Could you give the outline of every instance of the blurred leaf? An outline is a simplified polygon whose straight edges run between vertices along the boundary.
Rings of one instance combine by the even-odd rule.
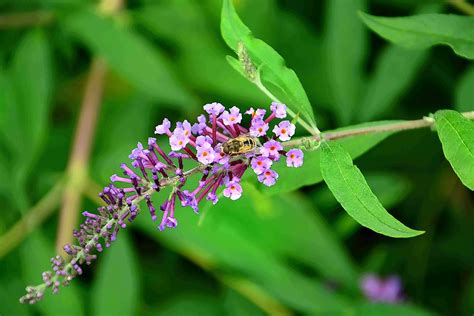
[[[390,45],[384,49],[377,61],[375,72],[369,80],[368,84],[367,91],[357,112],[359,121],[366,121],[383,115],[393,106],[409,87],[416,77],[418,71],[427,58],[428,54],[427,50],[412,51],[396,46]]]
[[[360,12],[359,15],[367,26],[384,38],[391,41],[396,44],[407,48],[416,49],[421,49],[440,44],[447,45],[453,49],[455,53],[468,59],[474,59],[474,34],[471,32],[474,27],[474,19],[470,17],[456,15],[440,14],[425,14],[406,17],[379,17]]]
[[[279,254],[284,255],[313,268],[317,271],[326,279],[340,284],[347,288],[355,287],[358,278],[354,264],[322,216],[308,202],[303,195],[291,195],[277,201],[259,191],[249,183],[244,183],[245,194],[249,194],[253,202],[253,207],[259,216],[265,218],[267,230],[260,232],[263,219],[248,214],[243,229],[254,230],[253,234],[264,249],[270,249]],[[299,228],[296,230],[291,229],[281,232],[289,222],[288,217],[291,217],[291,226]],[[279,234],[284,235],[285,242],[283,243],[272,237]],[[229,218],[238,229],[242,221]],[[298,202],[299,210],[295,210],[294,205]],[[299,247],[295,248],[296,243]]]
[[[177,297],[172,298],[169,302],[162,305],[159,309],[154,315],[165,316],[173,316],[177,315],[181,316],[208,315],[223,315],[223,312],[221,302],[214,297],[209,295],[199,294],[189,294],[187,295],[181,295]]]
[[[471,276],[466,287],[465,294],[463,298],[462,299],[464,303],[464,310],[463,312],[467,314],[471,311],[474,310],[474,278],[471,273]]]
[[[318,183],[323,180],[320,169],[320,150],[304,152],[304,164],[299,168],[288,168],[285,163],[281,161],[272,167],[279,175],[279,180],[276,185],[269,187],[260,186],[262,191],[270,195],[293,191],[301,187]],[[386,133],[377,133],[362,135],[356,135],[352,137],[342,139],[333,141],[341,145],[347,151],[348,151],[353,159],[357,158],[375,146],[389,136],[394,132],[388,132]],[[334,131],[340,131],[344,130],[361,128],[371,126],[386,124],[389,121],[380,121],[360,124],[337,129]]]
[[[373,2],[374,4],[388,6],[398,7],[403,9],[407,9],[407,10],[416,8],[419,4],[420,1],[424,4],[430,4],[432,5],[441,4],[445,2],[442,0],[425,0],[421,1],[403,0],[372,0],[371,3]]]
[[[94,176],[100,183],[107,181],[109,177],[117,171],[121,161],[127,161],[131,150],[137,146],[137,141],[147,145],[147,135],[151,134],[152,119],[151,102],[146,97],[136,94],[120,100],[106,102],[103,107],[101,117],[98,126],[100,126],[97,137],[97,148],[92,163],[92,168]],[[127,126],[133,126],[133,128],[123,128]]]
[[[474,123],[455,111],[449,110],[442,110],[435,113],[435,118],[438,135],[442,144],[444,155],[464,185],[471,190],[474,190]]]
[[[158,37],[171,42],[178,51],[173,61],[179,68],[180,72],[192,86],[208,94],[217,94],[242,103],[256,104],[265,102],[266,98],[254,85],[228,67],[224,58],[227,52],[218,33],[212,28],[213,24],[209,19],[209,14],[205,12],[200,4],[191,0],[182,0],[178,1],[167,1],[157,4],[147,5],[135,12],[134,16],[137,22]]]
[[[244,44],[256,68],[260,69],[261,77],[264,83],[268,83],[272,86],[267,86],[267,88],[286,104],[297,113],[300,112],[303,119],[311,124],[315,123],[313,111],[305,92],[295,72],[285,66],[285,61],[274,49],[264,42],[254,37],[249,29],[239,18],[232,4],[231,0],[224,0],[223,4],[221,22],[221,32],[224,39],[228,46],[236,52],[239,41]]]
[[[454,90],[455,96],[455,109],[460,112],[470,111],[474,111],[474,66],[472,66],[467,69],[458,82],[455,91]]]
[[[333,105],[332,94],[330,90],[330,81],[327,75],[329,66],[327,63],[324,55],[326,51],[325,42],[320,35],[316,33],[318,31],[310,21],[303,19],[295,12],[281,8],[275,16],[276,21],[273,26],[268,25],[266,20],[264,25],[271,30],[276,35],[271,42],[272,47],[277,47],[280,53],[297,73],[309,98],[313,103],[314,110],[318,111],[320,106],[328,107]],[[317,124],[322,125],[321,120],[325,118],[320,116]],[[256,34],[263,34],[255,30],[254,30]]]
[[[336,198],[350,215],[363,226],[381,234],[392,237],[413,237],[421,234],[424,232],[411,229],[400,222],[388,213],[371,190],[359,169],[354,165],[350,156],[340,145],[329,142],[323,142],[321,145],[322,149],[321,154],[321,172],[326,183]]]
[[[304,211],[294,207],[302,199],[278,197],[274,198],[274,206],[271,213],[265,215],[255,211],[254,206],[259,201],[253,201],[248,194],[244,194],[237,202],[223,199],[208,213],[207,218],[201,226],[197,225],[198,217],[187,208],[178,208],[176,212],[179,216],[179,225],[177,229],[158,232],[155,225],[145,216],[140,216],[137,220],[140,229],[151,237],[163,242],[208,270],[219,272],[228,271],[236,274],[240,277],[245,277],[259,285],[273,297],[284,303],[297,309],[308,313],[320,311],[340,310],[347,304],[338,294],[330,292],[322,283],[306,277],[301,273],[290,267],[278,254],[296,243],[292,242],[286,243],[280,242],[286,238],[294,238],[299,232],[288,227],[300,227],[305,230],[313,225],[298,221],[294,212]],[[321,258],[315,248],[304,250],[299,249],[302,253]],[[318,232],[314,232],[310,235],[301,233],[299,238],[316,239]],[[301,247],[311,247],[312,244],[305,241]]]
[[[105,250],[98,268],[97,273],[92,288],[91,297],[94,314],[98,316],[117,315],[135,315],[139,301],[139,279],[137,274],[139,270],[136,260],[137,260],[133,246],[126,232],[121,232],[121,236],[110,248]]]
[[[354,115],[360,99],[360,92],[363,88],[363,68],[366,55],[367,43],[367,30],[358,18],[357,13],[358,10],[365,10],[366,6],[366,0],[354,0],[350,1],[342,0],[333,0],[327,2],[326,22],[326,28],[325,32],[327,65],[328,71],[327,75],[330,82],[330,89],[332,93],[334,102],[333,107],[339,122],[343,124],[349,123]]]
[[[101,17],[89,11],[81,11],[70,16],[64,21],[67,28],[72,32],[95,54],[105,58],[111,68],[141,91],[157,99],[186,108],[195,102],[193,98],[178,81],[160,50],[153,46],[142,37],[109,18]]]
[[[50,269],[50,255],[54,253],[54,246],[42,235],[41,231],[35,231],[29,235],[27,239],[20,248],[22,260],[23,273],[25,282],[40,282],[42,272]],[[83,302],[76,283],[72,283],[67,287],[61,287],[58,295],[53,295],[50,289],[47,289],[43,300],[35,305],[42,315],[85,315]]]
[[[357,112],[359,120],[366,121],[385,114],[400,99],[413,83],[421,67],[425,62],[428,56],[428,50],[408,50],[391,44],[386,46],[377,59],[375,67],[375,72],[369,80],[367,91]],[[423,5],[415,11],[420,14],[425,13],[435,13],[440,11],[441,7],[440,5],[427,4],[423,1]]]
[[[10,71],[9,87],[11,94],[6,97],[5,107],[3,110],[5,117],[2,133],[11,150],[16,154],[21,152],[23,155],[18,155],[17,159],[29,161],[33,158],[29,155],[36,155],[39,147],[44,139],[46,129],[48,122],[48,111],[50,100],[52,87],[51,68],[51,57],[48,42],[41,30],[36,30],[28,33],[23,37],[17,49],[14,54]],[[23,145],[28,142],[28,146]],[[7,90],[4,93],[8,94]]]
[[[0,315],[4,315],[25,316],[30,315],[31,308],[22,304],[19,304],[18,300],[21,295],[24,295],[24,282],[18,275],[18,279],[10,280],[2,280],[0,288],[0,296],[2,300],[0,307]],[[11,274],[11,270],[7,272]]]
[[[226,215],[222,212],[213,216],[225,216],[230,224],[234,223],[235,227],[243,231],[249,231],[248,237],[254,236],[262,249],[270,250],[278,256],[286,256],[316,270],[326,279],[338,282],[349,288],[356,282],[357,277],[353,264],[329,228],[323,217],[311,207],[307,200],[301,195],[290,195],[277,199],[264,196],[249,184],[244,184],[244,191],[251,198],[252,206],[256,213],[249,212],[245,214],[235,212]],[[282,243],[272,236],[283,235],[286,242]],[[289,225],[293,227],[298,227],[298,231],[284,228]],[[294,209],[295,204],[299,204],[299,210]],[[300,245],[297,249],[292,246],[296,244]],[[262,205],[266,205],[265,210],[262,210]],[[235,218],[240,214],[242,218]],[[262,230],[263,225],[266,229]]]
[[[262,316],[265,314],[258,307],[253,304],[236,292],[234,290],[228,289],[225,293],[223,305],[224,303],[225,314],[231,316]]]
[[[40,29],[28,33],[22,38],[18,47],[14,53],[9,73],[9,78],[4,78],[0,88],[5,89],[0,97],[0,133],[10,153],[10,157],[15,157],[10,163],[10,167],[15,169],[15,173],[11,175],[12,181],[10,185],[14,190],[22,191],[27,176],[38,157],[48,129],[48,113],[52,91],[51,64],[51,58],[49,46],[46,37]],[[25,208],[27,203],[26,198],[21,196],[21,191],[16,201],[21,209]]]
[[[354,315],[373,316],[377,316],[381,315],[388,316],[397,316],[401,315],[408,316],[426,316],[435,315],[435,314],[409,304],[394,304],[372,303],[363,303],[356,306]]]
[[[7,125],[7,111],[8,107],[7,102],[9,102],[8,97],[8,81],[6,71],[4,70],[2,65],[0,65],[0,134],[3,136],[5,133]],[[0,145],[4,141],[2,137],[0,140]],[[3,154],[2,150],[1,152],[0,150],[0,155]]]

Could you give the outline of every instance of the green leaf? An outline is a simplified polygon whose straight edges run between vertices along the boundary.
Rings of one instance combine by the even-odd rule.
[[[370,187],[381,203],[385,208],[389,210],[404,199],[410,191],[411,185],[407,179],[395,173],[385,172],[368,172],[365,177]],[[351,217],[345,213],[342,213],[334,225],[335,229],[342,238],[346,239],[358,230],[360,229],[360,225]]]
[[[225,314],[231,316],[262,316],[265,314],[260,309],[249,301],[233,290],[228,289],[225,291],[224,302]]]
[[[136,256],[131,242],[126,232],[121,232],[121,236],[117,240],[110,248],[106,250],[102,257],[92,289],[92,305],[94,309],[94,315],[98,316],[117,315],[135,315],[137,309],[139,297],[139,279],[137,273],[138,269]]]
[[[215,273],[231,273],[255,283],[270,297],[282,303],[307,313],[313,313],[317,311],[330,311],[343,309],[347,303],[339,294],[329,291],[320,280],[310,279],[292,266],[286,258],[291,257],[295,262],[295,256],[291,255],[299,251],[301,255],[296,258],[297,262],[306,262],[317,260],[320,256],[318,248],[311,240],[319,237],[309,213],[305,216],[299,215],[309,211],[306,207],[298,208],[293,207],[303,200],[299,197],[279,196],[263,202],[254,199],[248,194],[244,194],[237,202],[222,198],[208,213],[202,225],[198,226],[199,217],[187,208],[175,210],[179,215],[179,229],[157,233],[156,227],[146,216],[137,218],[137,224],[143,232],[194,261],[205,269]],[[292,242],[282,243],[277,236],[283,236]],[[305,233],[298,234],[298,230],[289,229],[297,226]],[[271,206],[260,206],[269,202]],[[301,259],[305,255],[308,261]],[[296,243],[300,247],[293,247]],[[159,198],[164,199],[162,194]],[[157,199],[156,204],[160,204]]]
[[[173,316],[178,315],[183,316],[206,315],[223,315],[223,309],[220,301],[215,297],[210,295],[200,294],[193,294],[183,294],[173,298],[167,303],[161,306],[160,307],[158,312],[153,315],[164,316]]]
[[[49,46],[46,38],[39,29],[28,33],[22,38],[18,47],[14,54],[8,78],[3,80],[4,91],[0,103],[2,103],[0,132],[15,159],[14,164],[19,165],[21,169],[28,169],[37,157],[45,138],[48,125],[48,111],[50,103],[52,86],[51,69],[51,58]],[[34,80],[29,80],[25,78],[34,78]]]
[[[54,245],[46,239],[40,231],[36,231],[31,233],[25,242],[20,246],[21,260],[25,284],[32,282],[41,282],[41,272],[51,269],[49,260],[54,251]],[[61,287],[58,296],[52,294],[50,289],[47,289],[43,300],[36,305],[43,315],[85,315],[84,306],[78,287],[78,283],[73,283],[67,287]]]
[[[105,181],[113,174],[117,172],[118,162],[126,160],[132,148],[136,147],[138,141],[146,144],[147,138],[150,132],[151,121],[153,117],[151,109],[152,107],[150,100],[140,95],[135,94],[120,100],[113,101],[111,100],[105,102],[98,126],[101,126],[97,134],[97,143],[101,144],[97,149],[91,163],[94,177],[100,182]],[[133,129],[122,128],[132,122],[140,122],[140,124],[136,124]]]
[[[7,112],[6,114],[7,106],[7,100],[8,86],[7,79],[2,68],[0,66],[0,135],[4,135],[7,127]],[[0,153],[0,179],[7,179],[10,175],[11,170],[7,167],[8,165],[7,154],[3,149]],[[13,191],[8,182],[6,181],[0,181],[0,195],[8,199],[11,198],[10,192]],[[6,146],[4,138],[0,138],[0,146]]]
[[[270,46],[261,40],[254,37],[248,27],[239,18],[232,4],[232,0],[224,0],[223,5],[221,19],[221,29],[222,37],[230,48],[237,52],[238,43],[242,42],[245,46],[256,68],[260,70],[261,77],[264,84],[267,88],[291,109],[300,114],[303,119],[307,122],[314,125],[315,121],[312,109],[306,94],[297,76],[293,70],[286,67],[284,59]]]
[[[221,44],[222,39],[209,22],[209,15],[198,2],[190,0],[183,1],[167,1],[145,5],[141,8],[134,11],[134,20],[152,33],[160,40],[165,40],[171,43],[176,52],[173,62],[178,68],[179,72],[193,88],[203,92],[207,95],[214,95],[232,99],[234,103],[259,104],[266,102],[266,98],[254,85],[230,68],[222,57],[228,53],[227,48]]]
[[[264,193],[272,195],[295,190],[301,187],[318,183],[323,180],[320,169],[320,150],[313,151],[305,151],[304,156],[304,164],[299,168],[291,168],[287,167],[283,159],[272,167],[279,175],[279,180],[276,185],[269,187],[259,186]],[[360,135],[333,141],[341,145],[351,156],[354,159],[362,155],[389,136],[394,132],[387,132],[385,133],[379,133]],[[335,130],[338,131],[362,128],[371,126],[387,124],[390,121],[381,121],[379,122],[373,122],[355,125]]]
[[[18,303],[18,299],[24,294],[24,290],[25,286],[24,282],[19,275],[15,279],[6,278],[1,280],[0,295],[2,299],[2,304],[0,304],[0,315],[8,315],[23,316],[27,316],[32,314],[31,308],[29,306]],[[1,270],[7,272],[11,278],[12,274],[12,270]]]
[[[246,219],[245,224],[241,229],[254,229],[253,234],[264,249],[271,249],[278,253],[292,258],[314,268],[325,278],[335,281],[347,288],[354,287],[357,283],[357,275],[355,266],[324,218],[314,206],[310,205],[303,195],[293,194],[280,199],[277,203],[273,197],[266,196],[249,183],[244,183],[243,190],[251,197],[254,209],[262,216],[272,216],[266,220],[266,232],[259,232],[259,228],[262,224],[261,219],[251,217]],[[296,230],[290,230],[285,233],[285,243],[281,243],[272,237],[282,230],[288,222],[288,217],[291,217],[292,226],[300,228]],[[238,227],[242,221],[235,217],[235,220],[230,219]],[[293,206],[297,202],[300,210],[295,210]],[[300,245],[295,249],[294,244]]]
[[[81,11],[70,16],[64,21],[67,29],[79,38],[93,53],[106,59],[110,67],[139,90],[159,100],[179,105],[185,108],[194,103],[194,99],[179,82],[173,73],[163,54],[155,47],[138,34],[128,29],[109,18],[101,17],[89,11]]]
[[[367,88],[367,92],[358,108],[357,114],[359,121],[366,121],[380,116],[386,113],[399,99],[410,86],[414,80],[420,68],[427,58],[428,52],[425,50],[414,51],[391,45],[383,50],[377,61],[375,72],[369,80]]]
[[[0,88],[5,89],[0,96],[0,135],[9,154],[4,157],[15,157],[9,163],[10,167],[15,171],[11,176],[10,188],[18,193],[13,201],[20,210],[26,210],[28,203],[27,195],[24,191],[27,178],[40,154],[48,131],[48,111],[51,104],[52,85],[51,54],[47,39],[41,30],[29,31],[21,40],[18,47],[14,52],[12,61],[8,72],[9,76],[3,79]]]
[[[362,22],[357,18],[357,10],[364,10],[366,6],[366,0],[355,0],[351,1],[341,0],[332,0],[327,2],[326,25],[326,45],[327,67],[328,71],[327,75],[330,82],[330,87],[334,102],[334,110],[340,123],[345,124],[349,123],[353,117],[359,104],[360,96],[360,91],[363,91],[363,87],[364,81],[363,70],[366,55],[367,43],[367,31]]]
[[[453,49],[455,53],[468,59],[474,59],[474,19],[471,17],[447,14],[424,14],[406,17],[379,17],[360,12],[360,16],[367,26],[384,38],[396,44],[407,48],[416,49],[423,49],[437,44],[447,45]]]
[[[7,106],[8,98],[8,82],[7,78],[6,71],[4,70],[2,65],[0,65],[0,133],[2,136],[5,134],[7,126],[7,112],[8,104]],[[0,139],[0,143],[3,143],[4,139]]]
[[[354,165],[350,156],[340,145],[330,142],[323,142],[321,145],[321,171],[324,179],[329,188],[339,202],[347,212],[351,216],[362,225],[374,231],[387,236],[404,238],[417,236],[425,232],[411,229],[400,222],[388,213],[371,190],[359,169]]]
[[[467,70],[462,76],[458,82],[455,91],[455,109],[460,112],[474,111],[474,66],[470,66]]]
[[[50,49],[46,38],[42,31],[37,30],[28,33],[23,37],[14,55],[10,71],[10,80],[11,98],[7,104],[7,109],[5,109],[6,119],[9,123],[3,133],[11,148],[16,153],[23,153],[16,158],[23,159],[27,159],[29,155],[36,155],[44,139],[48,124],[48,111],[50,103],[52,87],[51,58]],[[28,142],[28,146],[23,145]]]
[[[410,50],[391,44],[386,46],[377,59],[375,67],[375,72],[369,80],[366,93],[362,101],[361,106],[358,107],[357,116],[360,121],[367,121],[380,116],[384,114],[393,107],[398,100],[403,96],[415,79],[419,70],[426,60],[428,56],[428,50]],[[416,10],[416,13],[435,13],[440,11],[441,5],[425,4]]]
[[[444,155],[451,165],[453,169],[465,186],[474,191],[474,123],[466,118],[458,112],[450,110],[442,110],[435,113],[435,119],[438,135],[442,144]]]
[[[375,316],[383,315],[386,316],[396,316],[400,315],[409,316],[432,316],[437,314],[435,314],[427,311],[415,306],[408,304],[395,304],[373,303],[361,303],[355,307],[354,311],[354,315]]]

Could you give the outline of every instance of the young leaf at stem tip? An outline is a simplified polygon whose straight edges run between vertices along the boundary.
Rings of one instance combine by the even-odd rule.
[[[323,142],[321,145],[321,161],[320,165],[323,178],[334,196],[347,212],[352,217],[363,226],[381,234],[392,237],[401,238],[405,238],[417,236],[424,233],[424,231],[413,230],[403,224],[387,212],[370,188],[360,170],[354,165],[350,156],[340,145],[329,142]]]
[[[295,72],[291,69],[286,67],[284,59],[270,46],[261,40],[254,37],[248,27],[241,21],[234,8],[231,0],[224,0],[222,9],[221,20],[221,30],[222,36],[228,46],[234,50],[234,52],[239,53],[239,47],[244,46],[248,52],[250,58],[260,76],[261,82],[253,82],[268,95],[268,91],[273,97],[273,101],[276,101],[275,96],[296,112],[300,112],[303,120],[311,126],[311,129],[317,131],[315,120],[311,105],[303,88]],[[232,67],[236,69],[235,60],[232,60]],[[245,75],[244,71],[238,71],[242,74]]]
[[[474,123],[466,118],[458,112],[450,110],[443,110],[436,112],[434,116],[438,135],[442,144],[443,150],[445,156],[460,179],[465,186],[474,191]]]

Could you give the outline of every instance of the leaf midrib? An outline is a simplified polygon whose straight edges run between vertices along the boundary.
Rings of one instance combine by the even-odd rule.
[[[469,147],[464,140],[464,139],[462,136],[450,121],[444,116],[442,116],[441,119],[446,121],[446,122],[451,128],[464,146],[465,147],[472,158],[474,161],[474,153]]]

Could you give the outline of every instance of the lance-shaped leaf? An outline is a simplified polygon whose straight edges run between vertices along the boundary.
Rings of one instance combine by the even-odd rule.
[[[291,109],[297,113],[299,112],[302,118],[307,122],[314,126],[315,121],[312,109],[307,96],[297,76],[294,71],[286,66],[283,58],[270,46],[261,40],[254,37],[248,27],[241,21],[234,8],[230,0],[224,0],[223,5],[221,19],[221,29],[222,37],[230,48],[237,52],[239,43],[243,43],[254,65],[260,72],[261,78],[266,88],[283,102]],[[232,65],[235,69],[235,59]]]
[[[408,89],[416,77],[418,71],[428,56],[427,50],[408,50],[394,45],[390,45],[383,50],[376,63],[376,68],[374,73],[368,82],[367,90],[357,114],[358,118],[362,121],[373,119],[375,117],[381,116],[391,109],[396,102]]]
[[[410,88],[413,84],[421,67],[427,59],[429,52],[428,50],[411,50],[392,44],[388,44],[379,55],[376,61],[374,71],[368,81],[366,93],[357,112],[357,118],[361,121],[368,121],[379,116],[386,115],[398,101]],[[438,5],[426,4],[421,6],[416,12],[420,14],[434,13],[438,12],[442,7]]]
[[[359,106],[361,93],[365,89],[364,71],[367,46],[368,31],[357,15],[357,10],[365,10],[367,0],[332,0],[327,2],[327,6],[325,32],[325,46],[326,60],[328,69],[327,73],[327,77],[330,87],[330,92],[333,98],[333,108],[338,120],[342,125],[346,125],[352,120],[355,113]]]
[[[130,240],[127,235],[123,234],[120,239],[110,250],[105,253],[91,291],[94,315],[98,316],[117,315],[135,315],[137,307],[139,304],[139,278],[137,274],[139,270],[136,260],[136,254]],[[118,299],[120,303],[117,304]]]
[[[446,158],[450,163],[455,172],[461,180],[463,184],[471,190],[474,190],[474,123],[466,118],[458,112],[450,110],[442,110],[435,113],[435,118],[438,135],[442,144],[444,154]]]
[[[375,195],[371,190],[359,169],[354,165],[350,156],[340,145],[329,142],[325,142],[321,144],[321,171],[324,179],[334,196],[347,212],[351,216],[362,225],[374,231],[387,236],[403,238],[413,237],[421,234],[425,232],[411,229],[403,224],[387,212]]]
[[[194,102],[193,98],[175,77],[164,55],[148,41],[137,33],[127,28],[117,24],[114,20],[102,17],[89,11],[80,11],[67,17],[64,21],[66,28],[94,53],[104,58],[110,67],[140,91],[150,96],[166,102],[187,107]]]
[[[407,17],[382,17],[374,16],[361,12],[360,16],[367,26],[384,38],[394,43],[408,48],[419,49],[441,44],[450,46],[456,54],[469,59],[474,59],[474,19],[470,17],[456,15],[440,14],[424,14]]]
[[[271,167],[279,174],[281,181],[278,181],[277,184],[271,187],[267,187],[262,184],[258,184],[264,194],[275,195],[296,190],[301,187],[316,184],[323,180],[320,169],[320,150],[315,150],[311,151],[305,151],[304,156],[304,164],[298,168],[288,168],[283,159]],[[343,138],[331,141],[342,146],[351,156],[354,159],[362,155],[394,133],[395,132],[386,132],[382,133],[378,133],[355,135],[351,137]],[[381,125],[396,121],[381,121],[377,122],[370,122],[349,126],[331,131],[326,132],[328,133],[347,130],[355,130],[362,129],[366,127]]]

